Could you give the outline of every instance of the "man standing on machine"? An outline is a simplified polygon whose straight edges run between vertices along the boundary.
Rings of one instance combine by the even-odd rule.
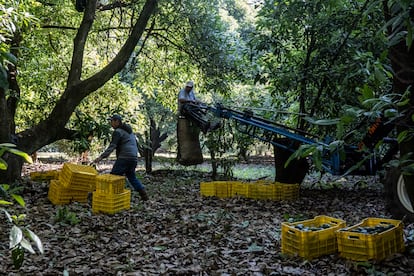
[[[183,116],[194,122],[201,130],[205,135],[208,131],[212,131],[220,127],[220,123],[216,123],[212,124],[205,119],[206,111],[202,107],[202,103],[196,99],[194,92],[194,81],[188,81],[185,87],[180,90],[178,97],[178,107],[179,115]]]

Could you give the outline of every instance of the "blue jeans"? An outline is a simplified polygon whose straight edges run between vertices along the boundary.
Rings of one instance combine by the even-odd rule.
[[[111,174],[118,175],[125,175],[129,182],[136,191],[140,190],[144,190],[145,188],[141,182],[137,179],[135,171],[137,165],[137,161],[133,160],[119,159],[117,159],[114,164],[112,169]]]

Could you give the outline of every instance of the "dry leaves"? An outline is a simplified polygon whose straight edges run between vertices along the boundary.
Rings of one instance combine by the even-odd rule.
[[[311,261],[282,255],[280,247],[281,231],[281,222],[290,217],[301,219],[310,218],[321,214],[344,219],[349,226],[367,217],[387,217],[381,189],[371,187],[321,190],[317,189],[302,189],[300,198],[294,202],[261,201],[239,198],[223,199],[199,197],[199,182],[211,180],[206,173],[171,171],[157,171],[143,180],[148,190],[151,200],[143,204],[134,192],[130,210],[113,215],[92,214],[91,204],[71,203],[68,207],[70,211],[76,213],[81,222],[75,225],[58,224],[54,219],[58,206],[52,205],[47,198],[48,183],[26,182],[23,196],[28,204],[26,211],[16,207],[16,211],[28,214],[27,222],[44,242],[45,254],[27,254],[23,267],[17,271],[13,269],[9,256],[7,227],[3,224],[0,236],[0,271],[13,275],[60,275],[65,271],[71,275],[384,275],[388,274],[409,275],[414,272],[414,256],[407,252],[378,263],[356,263],[341,258],[337,255],[324,256]],[[406,225],[406,231],[410,231],[411,225]]]

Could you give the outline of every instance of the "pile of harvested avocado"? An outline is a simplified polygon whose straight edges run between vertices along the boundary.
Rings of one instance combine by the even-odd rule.
[[[345,230],[351,232],[366,234],[376,234],[381,233],[394,227],[394,225],[388,224],[379,224],[375,226],[363,226],[357,227],[353,229],[348,230],[344,229]]]
[[[305,232],[312,231],[317,231],[327,229],[331,227],[332,225],[328,223],[326,223],[319,226],[312,225],[308,226],[306,226],[303,224],[299,224],[295,225],[295,228]]]

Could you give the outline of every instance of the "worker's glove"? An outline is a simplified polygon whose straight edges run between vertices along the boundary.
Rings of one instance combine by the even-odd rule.
[[[96,164],[100,162],[100,161],[103,159],[99,157],[95,159],[92,163],[92,164]]]

